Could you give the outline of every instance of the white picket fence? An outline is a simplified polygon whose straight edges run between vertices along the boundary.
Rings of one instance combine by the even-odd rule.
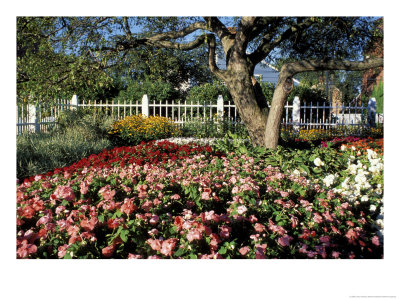
[[[55,125],[58,117],[63,110],[82,108],[86,109],[95,114],[102,112],[112,116],[116,121],[129,115],[136,115],[141,114],[147,116],[156,115],[170,118],[176,123],[181,125],[196,118],[201,121],[212,120],[229,120],[233,123],[241,122],[240,117],[234,104],[229,101],[225,102],[222,96],[218,96],[217,101],[209,101],[203,104],[199,103],[190,103],[186,101],[171,101],[159,102],[154,100],[150,101],[147,95],[144,95],[141,101],[107,101],[79,101],[75,94],[70,100],[55,100],[53,104],[17,105],[17,134],[27,131],[34,132],[46,132],[51,126]],[[304,128],[334,128],[340,126],[353,126],[361,129],[366,126],[373,126],[377,123],[383,123],[383,115],[376,114],[376,102],[374,98],[370,99],[368,106],[347,106],[337,107],[315,104],[301,105],[299,98],[295,97],[292,105],[286,104],[283,111],[282,126],[295,129]]]

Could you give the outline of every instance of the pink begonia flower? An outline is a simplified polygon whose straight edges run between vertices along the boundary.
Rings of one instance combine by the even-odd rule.
[[[243,205],[241,207],[240,205],[237,209],[238,214],[242,214],[246,212],[247,211],[247,207]]]
[[[282,246],[289,246],[290,244],[290,242],[293,238],[286,234],[286,235],[283,236],[278,239],[278,243]]]
[[[98,221],[97,217],[93,217],[89,220],[88,218],[81,220],[80,225],[85,231],[92,231],[95,227],[97,225]]]
[[[254,235],[252,235],[248,236],[251,237],[249,238],[255,241],[256,243],[258,240],[260,235],[258,234]]]
[[[239,193],[239,187],[238,186],[234,186],[232,190],[232,194],[236,194]]]
[[[328,212],[330,211],[325,211],[322,215],[324,216],[327,222],[332,222],[334,221],[330,213]]]
[[[97,238],[96,238],[94,233],[92,232],[88,232],[87,231],[83,232],[80,236],[84,239],[88,239],[93,242],[97,241]]]
[[[40,226],[42,224],[46,224],[50,221],[52,220],[47,216],[44,216],[42,217],[36,222],[36,226]]]
[[[155,228],[149,231],[148,232],[149,235],[153,235],[153,236],[158,234],[160,232]]]
[[[301,249],[300,247],[299,252],[304,254],[308,253],[307,248],[308,246],[306,244],[302,244]]]
[[[254,226],[254,227],[257,233],[258,232],[263,232],[265,230],[265,226],[259,223],[256,223]]]
[[[153,256],[148,256],[147,259],[160,259],[162,258],[156,255],[151,255]]]
[[[129,253],[128,255],[128,259],[142,259],[143,257],[142,255]]]
[[[264,259],[266,258],[265,253],[266,247],[267,249],[267,244],[261,244],[263,245],[257,244],[256,247],[256,259]]]
[[[318,214],[320,213],[314,213],[314,217],[313,218],[314,222],[316,222],[318,224],[322,223],[323,219],[321,215]]]
[[[161,249],[161,241],[157,239],[149,239],[145,242],[148,244],[149,244],[152,249],[156,251],[160,251]]]
[[[163,202],[161,201],[157,198],[153,200],[154,207],[155,206],[157,206]]]
[[[178,240],[177,238],[170,238],[170,239],[163,241],[161,250],[160,251],[163,255],[167,256],[171,256],[173,254],[172,250],[173,250]]]
[[[254,223],[258,221],[257,217],[253,215],[252,214],[249,218],[249,222],[252,223]]]
[[[30,254],[36,253],[37,249],[37,246],[33,244],[28,244],[28,240],[24,239],[17,250],[17,257],[20,258],[24,258],[28,256]]]
[[[186,237],[190,243],[191,242],[194,240],[200,240],[202,237],[201,231],[199,229],[195,228],[194,228],[189,231],[189,232],[186,236]]]
[[[123,204],[122,205],[120,209],[122,213],[126,213],[124,214],[129,215],[131,214],[135,211],[137,210],[137,206],[134,204],[132,199],[127,199],[129,198],[125,199]]]
[[[246,247],[243,247],[239,249],[239,253],[244,256],[250,251],[250,248],[248,246],[244,246]]]
[[[229,238],[229,235],[232,229],[231,227],[224,225],[223,224],[220,228],[219,236],[222,238]]]
[[[291,217],[292,227],[293,228],[297,227],[297,226],[299,222],[298,223],[298,218],[292,215]]]
[[[288,232],[282,227],[274,224],[274,223],[270,218],[269,220],[269,224],[268,228],[272,231],[278,233],[279,235],[283,235]]]
[[[149,221],[150,224],[152,225],[156,225],[159,221],[160,217],[159,219],[159,216],[155,215],[153,215]]]
[[[153,202],[152,202],[148,200],[147,200],[142,204],[141,208],[145,210],[147,212],[149,211],[152,206],[153,208]]]
[[[84,195],[88,192],[89,184],[88,185],[86,181],[82,181],[80,184],[80,192],[83,196]]]
[[[280,192],[281,197],[285,198],[283,197],[288,197],[289,195],[289,193],[285,191],[280,191]]]
[[[63,186],[59,185],[54,192],[54,194],[58,200],[59,199],[61,198],[67,201],[71,201],[75,200],[75,196],[71,187],[69,186]]]
[[[330,237],[328,236],[323,236],[318,239],[323,243],[329,243],[330,241]]]
[[[179,194],[175,194],[171,196],[170,199],[174,200],[178,200],[181,199],[180,195]]]
[[[113,244],[113,245],[108,246],[102,249],[102,255],[107,258],[110,258],[113,254],[116,248],[116,245]]]
[[[381,245],[380,244],[379,237],[378,236],[374,236],[372,239],[372,243],[377,246]]]
[[[210,200],[210,194],[207,192],[202,192],[201,197],[202,200]]]
[[[333,250],[331,254],[332,256],[332,257],[337,259],[338,257],[339,259],[340,253],[341,252],[334,251]]]
[[[66,255],[66,251],[70,246],[66,244],[62,245],[64,246],[59,246],[58,249],[58,258],[62,258]]]

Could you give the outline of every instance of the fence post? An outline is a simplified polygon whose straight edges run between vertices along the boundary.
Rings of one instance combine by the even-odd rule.
[[[295,131],[297,131],[299,130],[300,120],[300,100],[298,96],[295,96],[294,100],[293,101],[292,117],[293,121],[293,127]]]
[[[368,103],[368,114],[367,125],[370,127],[376,127],[376,100],[375,98],[371,98]]]
[[[78,95],[77,97],[77,95],[73,95],[71,101],[70,109],[72,110],[76,110],[79,105]]]
[[[37,133],[40,132],[40,126],[38,118],[38,104],[34,105],[35,104],[29,104],[28,109],[28,113],[29,123],[33,123],[33,132]],[[31,128],[32,130],[32,126],[31,124]]]
[[[221,95],[219,95],[217,101],[217,119],[218,121],[222,120],[224,112],[224,107],[223,96]]]
[[[142,115],[148,117],[149,115],[149,100],[147,94],[144,94],[143,98],[142,99]]]

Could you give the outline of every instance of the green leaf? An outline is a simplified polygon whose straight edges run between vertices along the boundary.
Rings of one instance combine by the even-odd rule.
[[[185,250],[183,248],[179,248],[174,254],[175,257],[180,257],[183,253],[184,255]]]
[[[120,234],[120,236],[123,241],[123,242],[127,242],[128,240],[128,238],[129,230],[122,230]]]
[[[197,259],[197,255],[193,254],[191,254],[189,255],[190,259]]]
[[[226,254],[227,250],[223,245],[218,252],[218,253],[222,255],[225,254]]]
[[[104,221],[104,215],[98,215],[98,219],[102,224]]]

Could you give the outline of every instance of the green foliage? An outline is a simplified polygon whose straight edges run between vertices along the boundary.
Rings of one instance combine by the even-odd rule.
[[[269,82],[261,82],[260,84],[264,95],[268,103],[268,104],[270,108],[271,104],[275,87],[275,85]]]
[[[291,92],[288,97],[288,101],[289,103],[293,103],[294,97],[297,96],[299,97],[302,104],[308,104],[312,103],[315,105],[318,101],[320,104],[326,101],[326,94],[324,90],[320,89],[314,89],[306,86],[298,85],[299,86],[294,86],[292,91]]]
[[[220,82],[216,81],[213,83],[207,83],[200,85],[192,87],[188,93],[187,99],[189,102],[202,104],[207,103],[207,104],[211,102],[215,104],[217,103],[217,99],[219,95],[223,96],[224,101],[228,101],[233,100],[229,92],[227,87]]]
[[[152,81],[146,80],[144,81],[131,81],[128,85],[126,89],[121,91],[116,99],[131,101],[135,102],[136,100],[140,103],[144,94],[148,94],[147,95],[150,101],[154,100],[162,102],[162,101],[176,99],[178,95],[177,92],[172,85],[166,82],[160,81]]]
[[[76,111],[67,111],[63,112],[59,120],[58,127],[53,128],[49,133],[24,133],[17,136],[17,179],[44,173],[53,169],[67,166],[91,154],[98,153],[107,148],[111,147],[111,143],[108,139],[106,134],[111,123],[110,119],[106,117],[101,118],[82,113],[78,110]]]
[[[181,129],[182,136],[186,137],[203,138],[222,138],[230,132],[238,135],[244,138],[248,138],[248,132],[244,124],[231,122],[231,120],[224,118],[217,123],[215,119],[211,119],[203,120],[195,118],[184,123]]]
[[[308,103],[306,104],[312,103],[316,104],[317,102],[321,103],[326,101],[326,94],[324,90],[311,88],[307,86],[303,85],[297,85],[299,86],[294,86],[291,92],[288,97],[288,102],[289,104],[293,103],[294,97],[297,96],[300,98],[301,103]],[[272,101],[275,85],[271,83],[267,82],[262,82],[260,85],[270,107]]]

